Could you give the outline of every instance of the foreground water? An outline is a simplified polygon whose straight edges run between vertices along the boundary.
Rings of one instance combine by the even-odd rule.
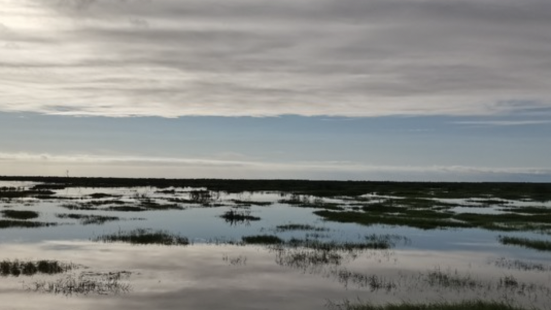
[[[295,200],[312,201],[317,197],[298,197],[279,192],[229,193],[209,193],[207,197],[192,196],[205,189],[140,187],[124,188],[79,188],[56,189],[49,197],[30,196],[1,199],[0,210],[35,211],[39,217],[20,221],[57,224],[52,226],[27,228],[7,227],[0,230],[0,262],[54,260],[74,265],[70,271],[53,275],[35,274],[31,276],[5,274],[0,277],[0,293],[1,309],[231,309],[324,309],[328,303],[345,300],[374,302],[463,300],[467,299],[506,300],[519,305],[551,310],[551,252],[505,245],[498,238],[504,235],[549,241],[549,232],[545,230],[496,231],[479,228],[454,228],[427,230],[404,226],[366,225],[328,221],[314,214],[315,205],[301,206]],[[371,236],[391,241],[387,247],[376,248],[320,250],[302,246],[242,244],[242,236],[272,235],[287,241],[292,239],[311,240],[326,244],[361,243]],[[101,236],[121,234],[136,229],[147,229],[187,237],[189,245],[172,246],[98,242]],[[443,200],[454,213],[503,214],[503,206],[551,208],[548,202],[504,201],[494,206],[482,206],[475,198],[469,199]],[[348,197],[316,199],[321,209],[337,206],[345,211],[354,209],[359,201]],[[29,190],[34,183],[4,182],[0,186]],[[85,223],[79,215],[108,216],[108,221]],[[88,291],[66,289],[67,285],[85,283],[97,285]],[[370,195],[370,202],[389,198]],[[243,217],[224,217],[229,212]],[[0,220],[11,220],[4,214]],[[96,289],[105,284],[106,290]],[[139,211],[130,207],[141,206]]]

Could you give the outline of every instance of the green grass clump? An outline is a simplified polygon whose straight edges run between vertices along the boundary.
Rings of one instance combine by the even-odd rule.
[[[474,227],[473,225],[464,222],[454,221],[448,218],[426,212],[424,212],[420,215],[421,212],[412,212],[420,217],[411,216],[413,215],[405,213],[401,215],[387,214],[373,214],[369,212],[358,212],[354,211],[338,212],[323,210],[318,210],[313,213],[322,217],[326,220],[344,223],[355,223],[368,226],[378,224],[384,225],[405,226],[413,227],[426,230],[442,228],[465,228]],[[432,214],[432,218],[424,217]]]
[[[283,225],[280,225],[276,226],[276,231],[280,232],[287,231],[329,231],[329,229],[324,227],[317,227],[312,225],[306,224],[287,224]]]
[[[338,304],[331,302],[328,303],[328,308],[338,310],[522,310],[524,309],[504,302],[476,300],[474,301],[464,301],[452,303],[448,302],[426,303],[420,303],[404,302],[400,304],[372,305],[374,304],[353,304],[348,301]]]
[[[44,260],[34,261],[23,261],[15,260],[13,261],[5,260],[0,262],[0,276],[16,276],[14,277],[23,276],[30,276],[34,275],[38,273],[45,274],[54,274],[66,272],[73,269],[75,265],[61,263],[57,261]]]
[[[0,212],[4,217],[8,218],[24,220],[36,218],[39,216],[38,212],[33,211],[21,210],[4,210]]]
[[[97,224],[102,224],[109,221],[116,221],[121,219],[118,217],[105,216],[97,215],[75,214],[56,214],[56,218],[57,217],[61,219],[72,219],[79,220],[80,224],[84,225]]]
[[[232,209],[219,216],[224,219],[229,223],[232,224],[243,223],[247,223],[251,221],[258,221],[261,219],[260,217],[252,216],[250,211],[248,210],[240,211]]]
[[[499,242],[505,245],[514,245],[537,250],[542,251],[551,251],[551,242],[542,240],[536,240],[525,238],[516,237],[502,236],[498,237]]]
[[[179,235],[160,230],[156,231],[152,231],[148,229],[143,229],[139,228],[131,231],[120,231],[114,234],[104,235],[93,239],[93,241],[106,242],[123,242],[137,245],[154,244],[171,246],[169,245],[187,245],[190,243],[188,238],[179,236]]]
[[[0,229],[7,228],[32,228],[45,227],[58,225],[55,223],[48,223],[32,221],[20,220],[0,220]]]
[[[273,202],[257,201],[245,200],[233,199],[229,201],[231,201],[236,204],[238,205],[247,206],[269,206],[273,204]]]
[[[282,239],[276,236],[272,235],[256,235],[254,236],[246,236],[242,237],[242,241],[247,244],[262,244],[266,245],[277,244],[283,244],[284,242]]]

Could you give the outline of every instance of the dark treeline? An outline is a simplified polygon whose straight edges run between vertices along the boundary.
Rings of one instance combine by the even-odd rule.
[[[164,179],[142,178],[104,178],[82,177],[34,177],[0,176],[0,180],[7,181],[30,181],[44,183],[34,186],[33,190],[61,189],[69,187],[127,187],[148,186],[160,188],[177,187],[203,187],[213,191],[237,192],[256,191],[277,191],[326,197],[339,196],[356,196],[371,193],[382,195],[393,195],[405,197],[470,198],[475,197],[493,197],[505,199],[529,199],[543,201],[551,200],[551,183],[537,183],[453,182],[403,182],[381,181],[337,181],[289,180],[277,180],[263,179],[259,180],[209,179]]]

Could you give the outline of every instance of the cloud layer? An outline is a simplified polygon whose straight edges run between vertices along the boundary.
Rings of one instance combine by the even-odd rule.
[[[506,167],[436,166],[404,166],[372,165],[346,161],[275,162],[261,161],[249,161],[207,159],[126,156],[70,155],[19,153],[0,153],[0,170],[7,175],[45,175],[64,176],[69,170],[71,176],[98,176],[139,177],[145,175],[149,177],[174,178],[196,178],[295,179],[377,180],[410,181],[528,181],[535,182],[542,181],[551,182],[551,169],[532,167]]]
[[[523,108],[551,108],[551,2],[546,0],[296,0],[268,1],[246,0],[0,0],[0,111],[31,111],[50,114],[121,116],[148,115],[171,117],[186,115],[259,116],[288,114],[358,116],[443,114],[448,115],[490,115],[516,112]]]

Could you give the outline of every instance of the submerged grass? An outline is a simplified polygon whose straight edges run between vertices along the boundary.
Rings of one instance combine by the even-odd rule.
[[[52,274],[63,273],[71,270],[76,267],[72,264],[67,264],[52,260],[27,261],[23,261],[15,260],[13,261],[5,260],[0,262],[0,276],[16,276],[14,277],[23,276],[31,276],[37,274]]]
[[[232,225],[244,223],[246,224],[250,222],[251,221],[258,221],[262,218],[254,216],[251,215],[251,211],[247,210],[240,211],[232,209],[219,216],[222,218]]]
[[[42,227],[55,226],[58,224],[56,223],[36,222],[37,221],[16,220],[0,220],[0,229],[7,228],[35,228]]]
[[[37,281],[29,285],[24,285],[27,291],[44,293],[61,294],[66,296],[95,294],[100,295],[115,295],[129,292],[131,288],[130,284],[121,281],[122,279],[127,278],[130,274],[130,272],[124,271],[118,272],[100,273],[84,272],[77,276],[71,274],[59,279],[51,281]]]
[[[56,214],[56,217],[62,219],[73,219],[77,220],[83,225],[98,224],[102,224],[109,221],[116,221],[121,219],[118,217],[106,216],[98,215],[76,214]]]
[[[166,231],[161,230],[153,231],[149,229],[144,229],[140,228],[130,231],[120,231],[114,234],[100,236],[91,240],[102,242],[121,242],[139,245],[153,244],[170,246],[171,245],[186,245],[190,244],[189,239],[185,237],[182,237],[176,234],[172,234]]]
[[[329,231],[329,229],[324,227],[317,227],[312,225],[306,224],[287,224],[283,225],[280,225],[276,226],[276,231],[280,232],[287,231]]]
[[[4,217],[8,218],[24,220],[33,219],[39,217],[39,213],[34,211],[22,210],[2,210],[4,211],[0,211],[0,212]]]
[[[498,237],[499,242],[505,245],[514,245],[537,250],[542,251],[551,251],[551,242],[543,240],[537,240],[525,238],[516,237],[502,236]]]
[[[260,244],[264,245],[279,244],[283,244],[284,240],[274,235],[256,235],[254,236],[244,236],[242,237],[242,241],[246,244]]]
[[[448,302],[424,303],[403,302],[399,304],[374,305],[369,303],[365,304],[354,304],[349,301],[345,301],[341,303],[328,302],[327,307],[332,310],[522,310],[526,309],[505,302],[495,301],[473,300],[475,301],[464,301],[452,303]]]

